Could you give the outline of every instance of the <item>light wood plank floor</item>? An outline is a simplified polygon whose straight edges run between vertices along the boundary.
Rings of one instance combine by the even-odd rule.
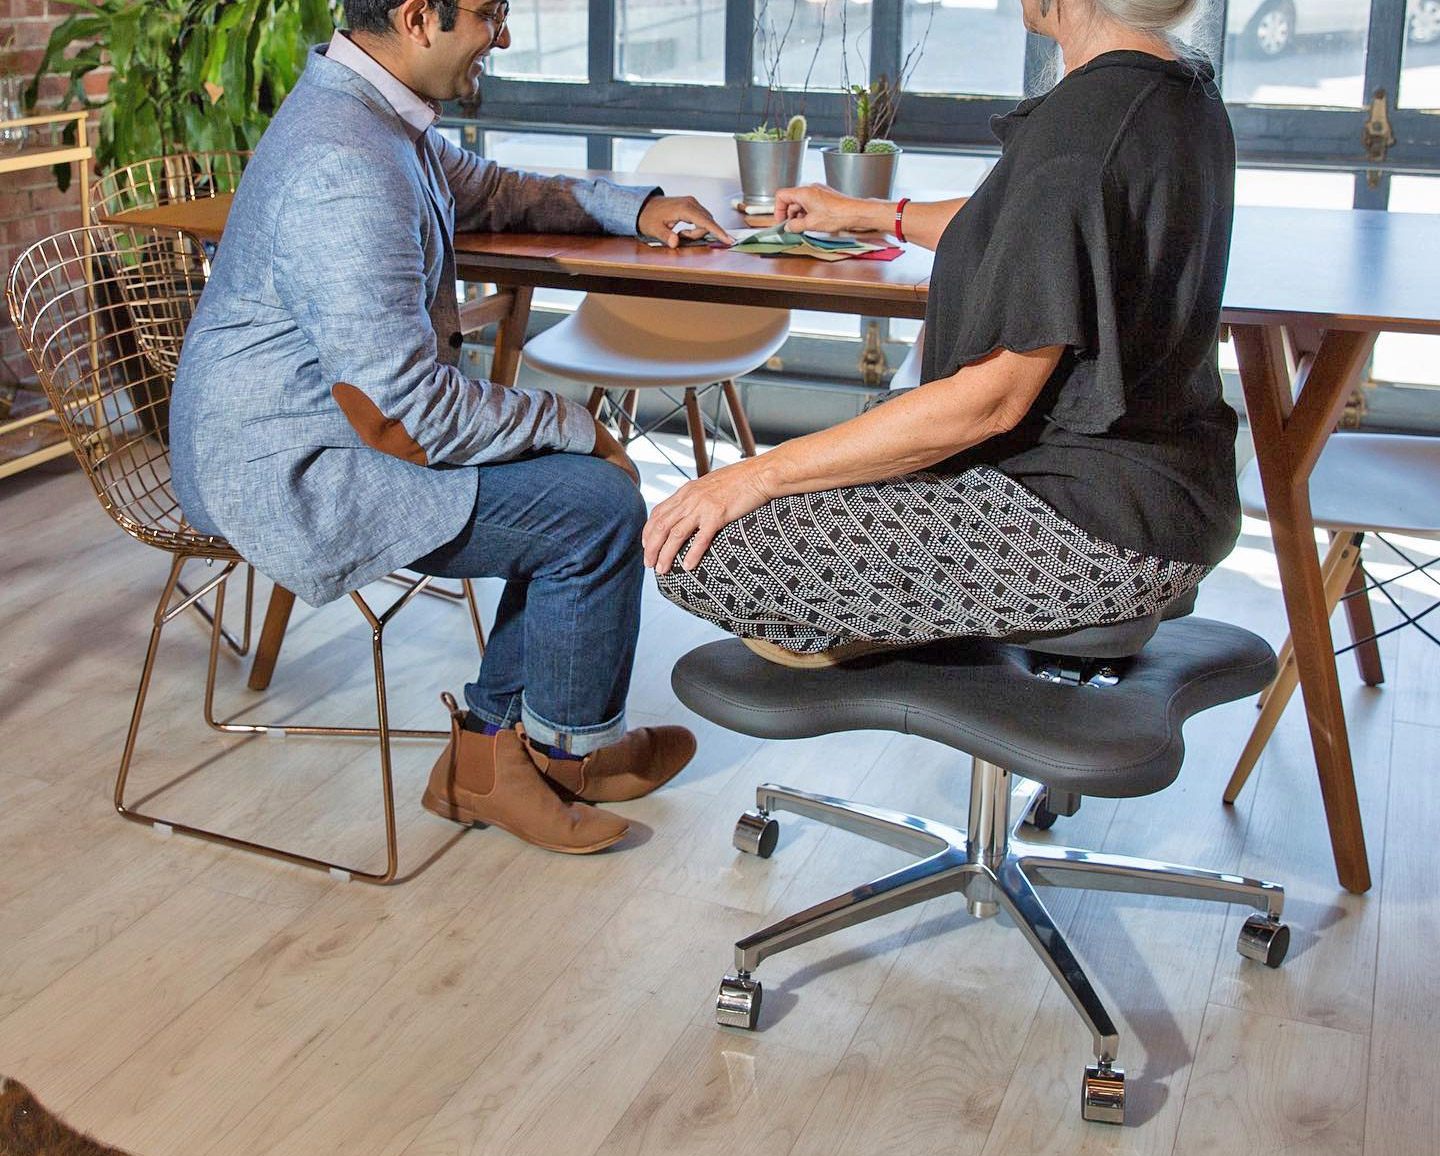
[[[673,701],[667,675],[676,657],[716,633],[648,592],[630,718],[690,722],[702,738],[695,764],[657,796],[620,807],[635,831],[615,852],[584,859],[545,854],[496,831],[460,832],[417,806],[436,743],[398,745],[403,884],[379,890],[142,829],[114,816],[109,794],[165,558],[114,530],[77,472],[57,465],[0,482],[0,1070],[24,1081],[71,1122],[141,1156],[390,1156],[764,1153],[768,1156],[1298,1153],[1304,1156],[1417,1156],[1437,1151],[1440,1015],[1432,969],[1440,949],[1434,833],[1440,823],[1440,652],[1412,631],[1384,640],[1388,685],[1366,690],[1341,659],[1375,886],[1361,898],[1336,887],[1303,719],[1293,706],[1237,808],[1223,808],[1219,793],[1255,713],[1248,702],[1213,710],[1190,724],[1187,770],[1171,790],[1136,801],[1091,800],[1051,833],[1066,842],[1262,875],[1286,884],[1295,939],[1289,963],[1275,973],[1241,960],[1232,947],[1243,913],[1168,900],[1053,892],[1046,897],[1122,1023],[1130,1122],[1120,1129],[1082,1123],[1076,1105],[1089,1036],[1021,938],[1000,921],[972,921],[959,900],[937,901],[766,961],[763,1030],[751,1035],[713,1026],[713,992],[738,935],[904,862],[900,853],[788,816],[779,852],[767,863],[732,851],[730,828],[767,778],[962,821],[968,768],[953,751],[883,732],[768,745],[705,725]],[[226,740],[205,731],[198,710],[206,638],[196,619],[169,629],[132,785],[175,819],[206,817],[374,865],[380,849],[376,762],[367,742]],[[363,718],[368,708],[368,638],[352,608],[297,612],[271,692],[247,693],[239,661],[224,662],[223,712],[290,719]],[[421,598],[390,631],[388,665],[396,723],[442,727],[441,689],[457,690],[474,665],[462,610]],[[1264,525],[1249,525],[1239,550],[1202,590],[1200,612],[1249,625],[1278,644],[1285,628]],[[657,459],[646,465],[648,497],[663,497],[680,479]]]

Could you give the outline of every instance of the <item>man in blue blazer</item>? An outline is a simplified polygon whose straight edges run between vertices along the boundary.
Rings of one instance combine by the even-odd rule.
[[[257,146],[234,200],[209,281],[187,334],[171,405],[171,451],[175,485],[186,517],[200,531],[222,534],[261,571],[311,604],[322,604],[402,566],[452,577],[500,576],[508,580],[479,676],[465,688],[466,711],[451,698],[452,740],[436,764],[422,803],[455,821],[498,825],[537,845],[572,853],[595,851],[624,837],[625,820],[588,804],[638,797],[668,780],[691,759],[695,740],[683,727],[624,729],[623,712],[638,631],[644,508],[635,468],[613,437],[582,406],[545,391],[507,388],[461,375],[452,237],[455,230],[647,234],[678,244],[677,225],[689,221],[691,235],[723,231],[692,197],[504,169],[448,143],[434,128],[442,101],[473,96],[489,52],[510,44],[506,0],[345,0],[348,30],[312,50],[305,72]]]

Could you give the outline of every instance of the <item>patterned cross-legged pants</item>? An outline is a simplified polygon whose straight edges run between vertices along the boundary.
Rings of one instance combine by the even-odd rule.
[[[1139,554],[1096,538],[1069,522],[1017,482],[987,466],[954,473],[921,472],[882,482],[776,499],[723,527],[695,570],[685,571],[678,563],[657,580],[662,594],[681,607],[738,635],[764,639],[796,652],[813,653],[853,639],[914,642],[959,636],[1003,637],[1015,633],[1067,629],[1120,621],[1156,610],[1196,586],[1210,567]]]

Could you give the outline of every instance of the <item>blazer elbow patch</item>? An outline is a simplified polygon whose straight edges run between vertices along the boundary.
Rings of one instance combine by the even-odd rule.
[[[417,465],[426,466],[430,464],[425,450],[408,432],[398,419],[387,418],[366,393],[350,384],[339,381],[332,388],[332,395],[347,420],[368,447]]]

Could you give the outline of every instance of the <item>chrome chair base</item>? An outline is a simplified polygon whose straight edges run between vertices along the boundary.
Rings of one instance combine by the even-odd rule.
[[[1121,1124],[1124,1114],[1124,1071],[1116,1065],[1119,1039],[1115,1024],[1036,891],[1038,885],[1182,897],[1248,905],[1263,913],[1246,919],[1237,947],[1241,954],[1275,968],[1283,961],[1290,931],[1282,922],[1284,889],[1269,882],[1158,861],[1023,841],[1014,833],[1037,815],[1049,815],[1045,788],[977,758],[972,772],[968,831],[914,815],[768,784],[756,789],[757,810],[741,816],[733,841],[738,850],[768,858],[779,835],[774,811],[795,813],[923,857],[920,861],[801,911],[735,943],[735,971],[721,981],[716,1018],[721,1025],[753,1030],[757,1026],[763,990],[752,974],[763,959],[795,946],[942,895],[963,893],[972,916],[984,918],[1004,910],[1044,963],[1092,1034],[1096,1061],[1082,1078],[1081,1111],[1086,1120]],[[1079,801],[1067,800],[1064,805],[1072,814]]]

